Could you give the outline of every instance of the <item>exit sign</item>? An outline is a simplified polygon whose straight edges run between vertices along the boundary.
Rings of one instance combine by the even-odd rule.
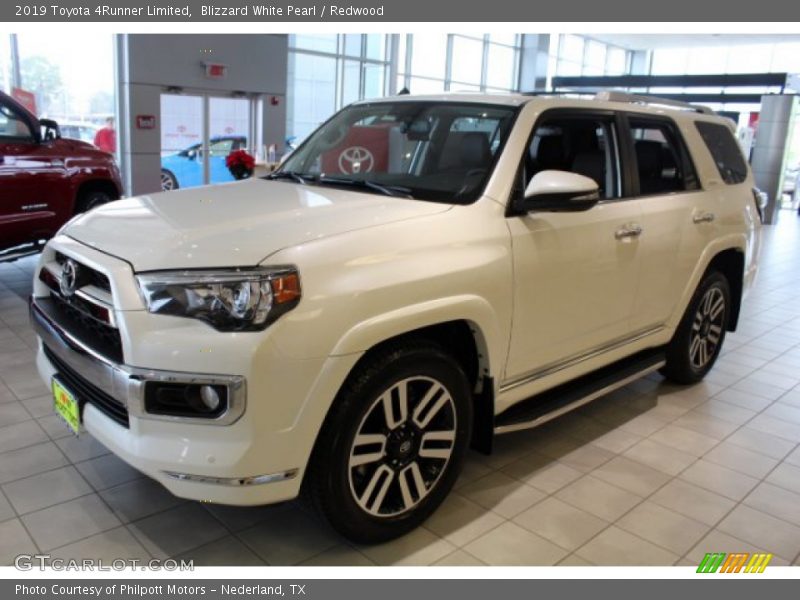
[[[205,75],[207,79],[211,79],[218,80],[225,79],[227,74],[227,65],[219,63],[204,62],[204,66],[205,70]]]

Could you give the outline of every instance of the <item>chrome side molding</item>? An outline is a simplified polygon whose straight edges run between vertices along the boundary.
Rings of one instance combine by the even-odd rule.
[[[499,392],[503,393],[523,385],[529,384],[539,379],[553,374],[622,347],[665,330],[662,325],[637,332],[629,336],[592,349],[585,353],[572,357],[560,362],[548,365],[534,371],[521,375],[514,379],[501,382]]]

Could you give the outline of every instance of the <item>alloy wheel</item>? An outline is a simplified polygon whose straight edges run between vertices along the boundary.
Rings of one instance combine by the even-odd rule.
[[[394,384],[377,398],[367,411],[360,424],[351,446],[348,467],[350,489],[354,499],[362,510],[374,517],[387,518],[405,513],[417,507],[433,489],[445,471],[453,452],[456,436],[456,413],[454,400],[445,386],[434,378],[418,376],[404,379]]]
[[[692,367],[697,370],[703,369],[716,355],[723,332],[726,308],[723,292],[717,287],[711,287],[706,291],[699,304],[693,322],[691,334],[689,340],[689,356]]]
[[[175,187],[175,183],[173,177],[169,173],[162,171],[160,179],[161,183],[161,191],[172,191]]]

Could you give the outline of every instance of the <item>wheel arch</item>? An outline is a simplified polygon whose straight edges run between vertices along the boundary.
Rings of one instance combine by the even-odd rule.
[[[704,271],[701,281],[710,272],[717,271],[723,274],[728,281],[731,295],[731,312],[727,329],[734,332],[737,328],[740,312],[743,293],[745,262],[744,250],[736,248],[729,248],[715,254]]]
[[[339,386],[327,409],[313,446],[315,447],[332,408],[349,379],[376,354],[393,345],[409,342],[427,341],[440,347],[451,355],[463,369],[468,379],[472,393],[474,420],[472,443],[473,448],[488,454],[491,450],[494,427],[494,378],[492,374],[492,366],[496,367],[503,362],[498,356],[492,357],[493,332],[487,331],[486,323],[480,324],[476,319],[463,316],[435,319],[430,312],[415,312],[416,319],[398,319],[385,315],[353,329],[337,344],[334,354],[348,354],[356,351],[361,354]]]
[[[82,198],[89,193],[96,191],[101,191],[107,193],[112,200],[120,199],[120,192],[114,182],[109,179],[98,178],[96,179],[91,179],[81,182],[76,191],[75,195],[75,199],[73,207],[73,214],[77,214]]]
[[[745,252],[746,242],[742,236],[730,236],[726,238],[717,239],[715,244],[709,246],[697,262],[691,277],[686,284],[680,299],[667,323],[667,328],[674,333],[684,314],[696,290],[706,275],[713,270],[719,271],[728,279],[731,290],[732,302],[731,316],[727,329],[735,332],[738,322],[744,289],[745,263],[746,265]]]

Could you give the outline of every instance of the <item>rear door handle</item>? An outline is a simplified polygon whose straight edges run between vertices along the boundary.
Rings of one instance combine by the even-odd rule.
[[[631,225],[626,225],[620,228],[615,231],[615,239],[620,240],[627,238],[635,238],[641,235],[643,230],[641,226],[637,224],[629,224]]]
[[[716,217],[714,213],[710,212],[703,212],[705,213],[700,213],[693,216],[693,221],[695,224],[706,223],[710,223],[714,221]]]

